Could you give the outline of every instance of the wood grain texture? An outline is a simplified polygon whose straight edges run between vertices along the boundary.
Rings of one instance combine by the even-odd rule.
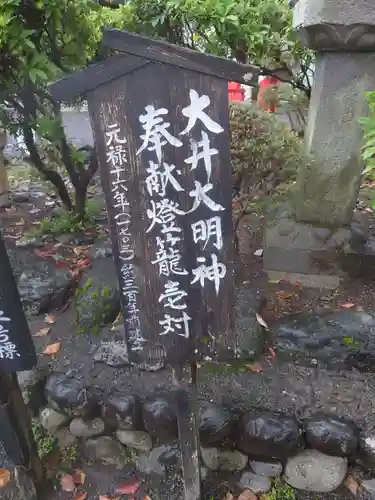
[[[160,40],[152,39],[121,30],[113,29],[104,29],[102,43],[106,46],[116,50],[166,64],[212,76],[229,81],[233,81],[249,85],[258,86],[258,78],[260,74],[260,68],[254,65],[242,64],[232,60],[207,54],[176,45]]]
[[[231,200],[232,184],[229,149],[227,81],[157,63],[148,65],[89,93],[88,102],[100,167],[103,186],[106,196],[116,266],[119,271],[118,245],[110,187],[109,171],[105,153],[105,131],[108,124],[115,122],[119,124],[122,134],[127,137],[128,159],[128,172],[127,179],[132,240],[135,255],[133,262],[137,284],[139,289],[138,306],[143,335],[146,340],[143,352],[131,353],[132,360],[137,363],[148,358],[166,358],[169,364],[177,365],[196,356],[227,359],[233,357],[236,350],[236,339],[234,334],[232,313],[234,301]],[[195,221],[212,217],[212,212],[204,205],[195,212],[184,216],[176,216],[182,231],[182,240],[179,247],[184,266],[189,272],[189,276],[178,276],[180,288],[187,292],[188,315],[192,318],[190,339],[175,335],[160,336],[159,320],[163,318],[163,308],[159,301],[166,279],[158,274],[157,265],[151,263],[156,257],[156,242],[157,230],[146,233],[150,223],[145,213],[150,207],[150,197],[145,185],[147,163],[156,156],[146,150],[137,156],[137,151],[142,143],[140,136],[144,133],[139,118],[146,106],[151,104],[158,108],[163,107],[170,111],[164,120],[172,123],[168,131],[176,138],[185,127],[188,119],[181,114],[182,108],[188,106],[190,88],[209,96],[212,104],[206,112],[225,129],[220,135],[211,135],[211,146],[220,152],[212,158],[212,172],[211,181],[214,187],[209,194],[215,201],[225,207],[225,211],[220,213],[222,219],[223,247],[220,251],[215,250],[219,260],[227,266],[226,276],[221,282],[218,296],[211,282],[203,290],[198,283],[191,285],[191,271],[196,265],[198,256],[209,257],[214,249],[210,241],[203,250],[203,245],[195,244],[192,237],[191,224]],[[204,185],[207,181],[204,169],[191,170],[184,160],[191,156],[190,139],[200,140],[202,127],[191,130],[190,136],[180,136],[184,146],[178,148],[167,145],[163,150],[163,161],[175,165],[182,171],[178,180],[184,191],[167,190],[168,198],[177,203],[186,213],[192,206],[192,198],[188,196],[196,180]]]
[[[84,69],[66,77],[50,85],[49,88],[53,99],[57,102],[69,101],[94,89],[128,73],[149,63],[146,59],[134,56],[121,54],[117,54],[108,58],[101,62],[90,66]]]

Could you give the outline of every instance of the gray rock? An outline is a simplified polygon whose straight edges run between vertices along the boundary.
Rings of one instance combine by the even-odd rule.
[[[365,468],[368,472],[375,473],[375,435],[367,434],[360,437],[360,448],[358,453],[356,459],[357,464]]]
[[[129,361],[128,352],[127,346],[125,342],[107,341],[102,341],[98,348],[94,354],[94,360],[97,362],[101,362],[106,364],[112,367],[121,367],[129,365]]]
[[[240,452],[236,450],[230,451],[232,450],[224,450],[220,452],[220,470],[227,471],[239,471],[243,470],[246,466],[248,461],[248,457]]]
[[[64,373],[55,372],[48,377],[45,389],[45,394],[50,405],[57,410],[73,416],[89,418],[93,416],[97,410],[98,406],[96,401],[90,397],[89,392],[85,386],[83,381],[75,377],[71,377]]]
[[[150,451],[152,448],[152,440],[150,435],[145,432],[141,431],[121,430],[117,430],[116,435],[117,439],[123,444],[131,448],[144,452]]]
[[[105,400],[101,407],[101,415],[106,425],[113,429],[130,430],[142,429],[141,405],[139,397],[131,395],[129,396],[114,395]]]
[[[375,499],[375,479],[372,479],[368,480],[363,480],[361,484],[364,489],[369,493],[372,499]]]
[[[245,471],[241,476],[239,483],[240,487],[245,490],[250,490],[256,493],[264,493],[270,490],[271,484],[269,478],[263,476],[259,476],[249,471]]]
[[[201,447],[201,454],[203,462],[206,467],[211,470],[219,470],[220,466],[220,450],[217,448],[207,448]]]
[[[157,456],[152,452],[149,454],[140,454],[136,459],[136,466],[138,470],[142,473],[149,475],[156,474],[154,475],[165,477],[166,473],[165,469],[159,461]]]
[[[84,420],[78,417],[73,419],[70,425],[70,431],[72,435],[81,438],[88,438],[100,435],[104,432],[105,426],[104,422],[99,418],[92,420]]]
[[[142,412],[145,429],[155,440],[165,440],[177,437],[178,433],[177,426],[177,420],[176,409],[170,398],[162,397],[157,397],[148,401],[143,404]]]
[[[14,192],[13,191],[12,198],[13,202],[18,203],[24,203],[29,201],[30,199],[30,194],[29,190],[18,190]]]
[[[85,441],[85,453],[88,460],[92,460],[100,462],[106,465],[113,465],[120,469],[124,466],[127,460],[124,451],[124,447],[116,440],[107,436],[103,436],[98,438]]]
[[[272,477],[276,477],[281,474],[283,469],[283,465],[279,462],[266,462],[250,461],[249,464],[254,473],[259,476]]]
[[[70,273],[57,267],[50,262],[44,261],[32,261],[32,267],[25,269],[20,276],[18,283],[18,288],[24,307],[35,314],[41,314],[52,310],[61,307],[69,297],[70,291],[74,278]]]
[[[40,412],[40,422],[43,427],[48,433],[52,434],[60,427],[65,424],[70,420],[69,416],[60,413],[51,408],[47,407]]]
[[[181,465],[181,455],[180,450],[178,445],[165,445],[154,448],[153,452],[156,456],[158,454],[159,458],[158,459],[161,464],[166,467],[173,467]]]
[[[296,456],[288,459],[285,469],[284,476],[285,481],[291,486],[300,490],[325,493],[331,492],[338,488],[345,479],[347,472],[347,458],[335,457],[325,455],[315,450],[305,450]]]
[[[313,448],[325,454],[335,456],[349,456],[354,454],[357,450],[359,442],[359,436],[360,432],[358,427],[351,421],[331,415],[323,415],[319,416],[313,416],[306,421],[305,426],[305,435],[307,443]]]
[[[41,408],[47,405],[47,401],[44,393],[47,377],[47,371],[41,369],[35,368],[31,370],[19,372],[17,374],[19,384],[25,403],[30,411],[31,416],[36,416]]]
[[[103,258],[112,257],[112,250],[110,246],[99,247],[95,245],[90,248],[89,253],[89,254],[92,259],[98,259]]]
[[[367,313],[351,310],[344,310],[333,312],[309,312],[287,317],[279,321],[275,329],[276,348],[280,358],[306,360],[307,358],[314,359],[330,367],[349,369],[355,368],[361,371],[375,372],[375,317]]]
[[[23,467],[14,467],[10,468],[11,476],[11,480],[5,487],[1,488],[1,500],[38,500],[38,498],[33,481],[31,475],[27,473]]]
[[[58,429],[54,434],[55,439],[56,438],[58,446],[61,449],[66,448],[73,445],[77,442],[77,438],[72,434],[68,428],[63,427],[63,428]]]

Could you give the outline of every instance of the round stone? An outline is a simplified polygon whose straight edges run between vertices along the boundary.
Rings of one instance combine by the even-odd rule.
[[[223,450],[220,453],[219,461],[220,459],[220,470],[234,472],[243,470],[246,466],[248,461],[248,457],[240,452],[236,450]]]
[[[54,434],[57,429],[69,421],[69,416],[63,414],[56,411],[51,408],[47,407],[40,412],[40,422],[44,429],[50,434]]]
[[[250,461],[249,464],[254,473],[259,476],[270,477],[276,477],[281,474],[283,469],[283,465],[279,462],[266,462]]]
[[[249,471],[245,471],[241,476],[240,480],[239,485],[242,489],[249,490],[255,493],[265,493],[270,489],[271,485],[269,478],[263,476],[259,476]]]
[[[131,448],[144,452],[150,451],[152,448],[152,440],[150,435],[145,432],[141,431],[134,431],[120,430],[120,429],[116,431],[116,436],[119,441],[123,444]]]
[[[309,419],[305,424],[306,440],[311,447],[323,453],[328,455],[345,457],[354,454],[357,450],[359,442],[359,428],[352,422],[338,417],[330,416],[316,416]]]
[[[71,421],[70,427],[70,431],[72,435],[81,438],[88,438],[92,437],[97,436],[103,433],[105,428],[105,425],[102,419],[98,418],[91,420],[85,420],[81,418],[76,418]]]
[[[296,456],[288,459],[285,469],[284,478],[289,485],[297,489],[319,493],[328,493],[337,489],[345,479],[347,472],[347,459],[342,457],[335,457],[325,455],[316,450],[305,450]]]
[[[201,450],[201,454],[203,462],[206,467],[211,470],[219,470],[220,466],[220,452],[218,448],[206,448],[202,447]]]

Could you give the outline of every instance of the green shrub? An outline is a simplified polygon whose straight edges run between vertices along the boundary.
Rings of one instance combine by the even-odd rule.
[[[275,115],[260,109],[255,104],[241,103],[230,103],[230,138],[231,158],[234,180],[234,187],[239,194],[251,202],[262,203],[288,192],[296,177],[297,170],[301,163],[308,161],[304,153],[302,140]]]

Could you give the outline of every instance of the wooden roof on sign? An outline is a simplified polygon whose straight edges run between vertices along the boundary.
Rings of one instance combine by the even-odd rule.
[[[103,61],[60,80],[50,86],[50,90],[55,101],[67,101],[107,83],[134,71],[150,63],[159,63],[197,72],[206,75],[221,79],[257,86],[260,68],[256,66],[242,64],[235,61],[207,54],[171,44],[165,41],[157,40],[116,29],[104,29],[102,42],[104,46],[123,53],[109,57]]]

